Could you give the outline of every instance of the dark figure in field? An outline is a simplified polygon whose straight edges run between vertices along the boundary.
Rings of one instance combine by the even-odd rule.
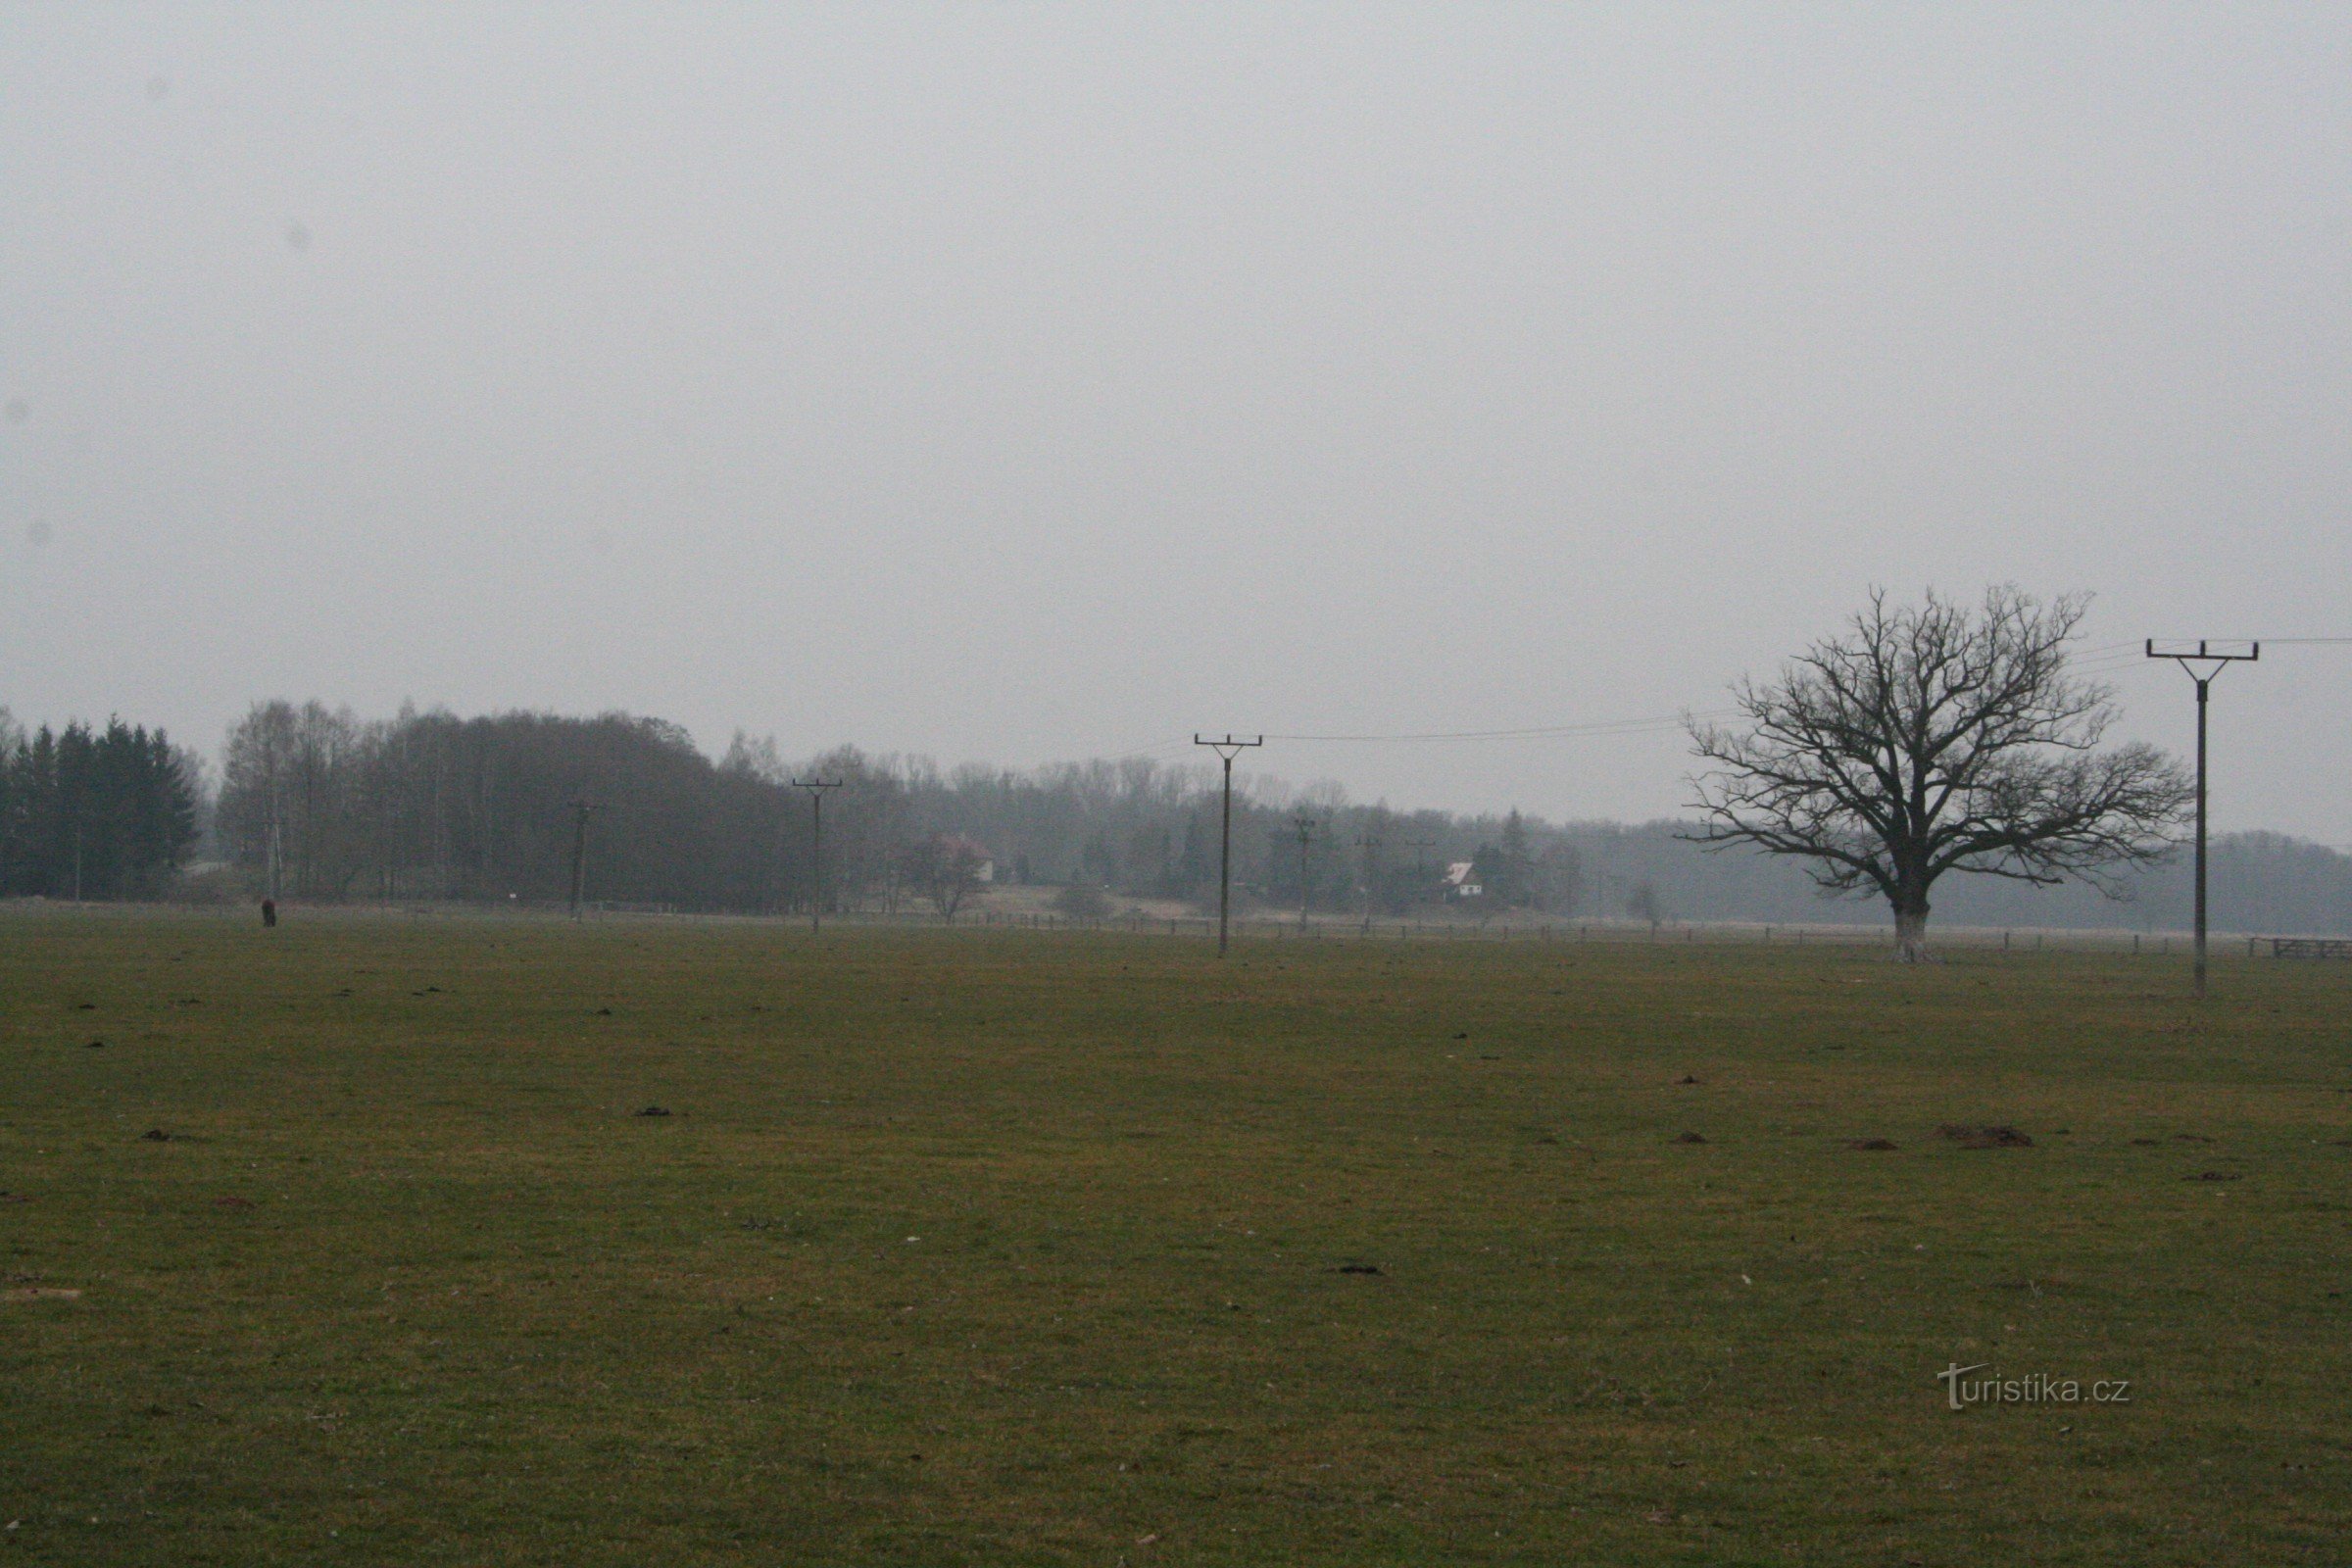
[[[264,899],[261,904],[261,914],[263,926],[267,928],[274,928],[277,919],[274,901],[270,899]]]

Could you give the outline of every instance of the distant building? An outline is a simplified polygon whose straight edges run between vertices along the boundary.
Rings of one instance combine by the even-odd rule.
[[[1455,903],[1480,900],[1485,896],[1485,889],[1479,878],[1474,861],[1466,860],[1449,863],[1441,883],[1443,897],[1446,903]]]

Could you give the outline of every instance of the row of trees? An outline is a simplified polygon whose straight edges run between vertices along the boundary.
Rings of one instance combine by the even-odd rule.
[[[1208,770],[1138,760],[1069,764],[1024,772],[972,766],[946,772],[922,759],[875,758],[848,747],[789,764],[773,742],[741,736],[713,762],[675,725],[617,714],[584,719],[521,713],[472,718],[408,710],[388,720],[363,721],[347,710],[277,701],[256,706],[228,737],[217,812],[220,852],[265,890],[306,899],[424,898],[552,901],[567,894],[576,810],[590,808],[588,883],[595,899],[734,911],[804,907],[815,891],[808,802],[791,784],[795,776],[838,781],[825,806],[823,890],[829,904],[893,909],[915,905],[953,913],[987,876],[993,880],[1091,885],[1123,899],[1201,899],[1217,881],[1216,799]],[[1475,859],[1488,906],[1569,907],[1582,885],[1578,859],[1552,830],[1514,814],[1498,821],[1349,806],[1333,788],[1298,794],[1262,785],[1237,810],[1237,875],[1245,890],[1269,903],[1395,911],[1435,898],[1446,862]],[[1294,818],[1303,810],[1316,822],[1303,866],[1296,851]]]
[[[165,732],[110,720],[102,730],[76,723],[25,733],[0,709],[0,895],[100,900],[158,896],[167,889],[198,837],[200,763],[172,746]]]
[[[363,722],[347,710],[278,701],[256,706],[228,736],[217,811],[219,851],[268,890],[300,899],[396,898],[558,899],[567,892],[575,802],[593,807],[595,881],[606,897],[715,907],[754,907],[774,894],[774,868],[754,847],[777,842],[781,805],[747,779],[712,765],[675,725],[616,715],[580,719],[522,713],[469,719],[407,710],[389,720]]]
[[[567,894],[575,801],[591,804],[587,883],[592,899],[744,911],[805,908],[813,889],[808,802],[791,787],[794,776],[841,781],[824,804],[825,896],[834,906],[953,912],[976,894],[984,861],[997,881],[1085,887],[1102,895],[1072,907],[1112,910],[1142,900],[1208,901],[1215,893],[1218,807],[1214,771],[1131,759],[1017,771],[872,756],[847,748],[789,763],[774,743],[740,736],[713,761],[674,726],[647,719],[410,713],[370,723],[320,706],[258,706],[231,737],[219,808],[220,849],[255,885],[304,897],[560,901]],[[1563,917],[1771,921],[1871,920],[1866,906],[1831,902],[1790,857],[1704,854],[1689,822],[1555,824],[1514,813],[1479,817],[1353,804],[1332,785],[1299,791],[1254,777],[1236,800],[1236,880],[1247,904],[1387,916],[1426,910],[1446,896],[1446,868],[1467,862],[1481,893],[1463,911],[1532,910]],[[2003,874],[1965,877],[1936,894],[1941,914],[1964,923],[2174,927],[2186,918],[2188,867],[2180,861],[2095,866],[2106,887],[2059,872],[2080,842],[2047,833],[2059,806],[2079,812],[2083,795],[2066,776],[2016,776],[1975,760],[1963,774],[1977,792],[1923,790],[1929,833],[1964,825]],[[2352,930],[2352,859],[2323,847],[2257,833],[2216,844],[2215,917],[2238,929]],[[1841,855],[1882,857],[1893,882],[1896,853],[1850,827],[1827,842]],[[1302,858],[1295,824],[1312,824]]]
[[[248,890],[317,898],[563,899],[568,887],[572,801],[592,802],[589,886],[592,897],[719,909],[805,908],[810,889],[807,808],[773,744],[740,739],[714,763],[660,722],[514,715],[475,719],[411,712],[373,723],[312,705],[263,704],[236,728],[213,853],[235,862]],[[826,886],[830,902],[878,908],[956,909],[973,895],[984,858],[1001,880],[1081,885],[1101,894],[1071,906],[1101,912],[1152,898],[1205,899],[1215,886],[1214,775],[1136,761],[1076,764],[1025,772],[934,766],[841,750],[799,764],[801,775],[843,779],[826,806]],[[1527,908],[1561,916],[1772,921],[1871,920],[1866,906],[1822,902],[1803,874],[1781,858],[1702,855],[1684,824],[1549,823],[1515,815],[1469,817],[1352,805],[1332,787],[1297,792],[1252,779],[1237,813],[1237,867],[1244,894],[1261,906],[1297,907],[1300,868],[1293,818],[1315,821],[1304,867],[1309,905],[1324,911],[1402,913],[1428,907],[1446,865],[1470,861],[1481,913]],[[159,734],[119,723],[26,735],[0,717],[0,895],[159,897],[198,844],[202,764]],[[2228,929],[2352,931],[2352,857],[2275,834],[2234,834],[2214,845],[2214,918]],[[2178,926],[2186,918],[2189,867],[2180,860],[2123,871],[2121,905],[2081,881],[2054,889],[1979,877],[1938,896],[1939,912],[1964,924]]]
[[[833,795],[824,865],[801,831],[801,777],[773,744],[742,735],[713,762],[675,725],[618,714],[581,719],[523,713],[472,718],[409,710],[386,721],[281,700],[257,706],[229,736],[217,810],[220,847],[267,891],[316,899],[416,897],[553,900],[570,889],[585,823],[594,822],[593,887],[599,899],[714,909],[781,909],[815,900],[891,908],[918,900],[951,916],[989,876],[1086,887],[1102,898],[1202,900],[1216,884],[1220,821],[1212,772],[1140,759],[1013,771],[829,752],[805,765]],[[2041,890],[2086,884],[2116,894],[2159,873],[2177,842],[2192,785],[2176,760],[2145,745],[2102,746],[2117,713],[2109,689],[2070,674],[2066,653],[2087,606],[2080,596],[2044,603],[2003,586],[1973,608],[1938,598],[1900,607],[1883,597],[1767,679],[1737,684],[1738,724],[1692,726],[1697,820],[1671,832],[1676,843],[1760,851],[1733,880],[1800,865],[1820,892],[1884,899],[1906,956],[1923,952],[1932,897],[1947,877]],[[1292,793],[1259,780],[1237,804],[1235,879],[1246,898],[1283,906],[1392,913],[1448,898],[1480,908],[1661,917],[1677,912],[1657,880],[1588,864],[1596,829],[1350,805],[1335,786]],[[15,890],[118,897],[157,886],[193,838],[194,778],[163,737],[118,724],[25,738],[0,727],[0,882]]]

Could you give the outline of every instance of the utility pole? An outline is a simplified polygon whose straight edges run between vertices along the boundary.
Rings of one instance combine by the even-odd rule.
[[[1228,952],[1230,902],[1230,869],[1233,764],[1239,751],[1263,746],[1263,735],[1245,741],[1230,733],[1221,739],[1210,740],[1197,732],[1193,744],[1211,748],[1221,760],[1223,772],[1218,937],[1218,956],[1223,958]]]
[[[1406,841],[1415,851],[1415,884],[1413,898],[1417,904],[1428,897],[1427,871],[1425,853],[1428,849],[1436,847],[1438,842],[1435,838],[1421,837]]]
[[[2212,644],[2200,639],[2191,653],[2184,643],[2160,650],[2155,639],[2146,642],[2146,657],[2153,659],[2169,659],[2178,662],[2194,682],[2197,723],[2196,756],[2194,885],[2194,995],[2201,1000],[2207,995],[2207,802],[2208,798],[2207,773],[2209,690],[2212,681],[2230,662],[2258,661],[2260,654],[2260,642],[2237,645],[2243,652],[2214,652]]]
[[[570,806],[575,815],[575,827],[571,860],[571,875],[569,908],[570,918],[576,921],[582,917],[589,814],[596,808],[593,804],[583,799],[571,802]]]
[[[818,776],[808,779],[792,778],[792,786],[808,792],[811,803],[811,890],[810,910],[812,934],[821,930],[821,909],[823,901],[821,805],[825,792],[842,787],[844,780],[826,780]]]
[[[1353,840],[1353,846],[1363,852],[1362,858],[1363,895],[1364,899],[1363,933],[1368,936],[1371,930],[1375,878],[1377,867],[1376,853],[1383,841],[1379,836],[1364,832]]]
[[[1436,847],[1438,840],[1431,838],[1417,838],[1406,841],[1416,852],[1415,869],[1417,877],[1426,877],[1427,871],[1425,857],[1426,849]]]
[[[1306,932],[1308,924],[1308,858],[1311,841],[1317,822],[1311,815],[1300,813],[1293,818],[1293,825],[1299,846],[1300,885],[1299,928],[1302,935]]]

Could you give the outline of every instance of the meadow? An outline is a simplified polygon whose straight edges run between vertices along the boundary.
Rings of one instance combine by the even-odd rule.
[[[1221,964],[1200,940],[1098,933],[801,931],[748,923],[365,917],[297,909],[273,932],[218,916],[86,912],[0,919],[0,1563],[350,1564],[2176,1564],[2341,1562],[2352,1514],[2352,964],[2221,961],[2210,1002],[2189,1001],[2182,958],[1968,951],[1914,968],[1861,949],[1253,940]],[[1951,1404],[1949,1368],[2082,1396]]]

